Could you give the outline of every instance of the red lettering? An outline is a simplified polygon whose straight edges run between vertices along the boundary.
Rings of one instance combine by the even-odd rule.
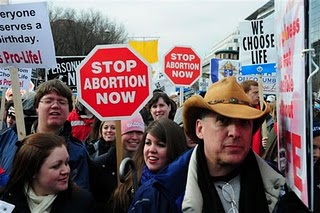
[[[299,176],[298,173],[298,169],[301,169],[301,158],[298,154],[297,156],[297,149],[301,150],[301,137],[298,135],[285,130],[284,133],[284,140],[285,140],[288,147],[290,146],[292,151],[291,153],[287,148],[286,152],[287,152],[286,158],[287,156],[287,162],[288,164],[292,164],[293,168],[293,173],[294,179],[293,181],[295,186],[301,191],[302,191],[303,184],[302,186],[302,180]],[[291,157],[292,155],[292,159]]]
[[[293,80],[290,75],[284,75],[284,79],[280,81],[280,85],[279,88],[280,92],[293,92],[294,88],[294,84]]]
[[[302,179],[298,176],[297,171],[299,169],[301,169],[301,159],[299,155],[298,156],[295,150],[298,149],[302,150],[301,149],[301,138],[300,136],[293,133],[292,134],[292,140],[293,160],[294,185],[300,190],[298,191],[302,191]]]
[[[300,22],[299,18],[297,18],[290,23],[288,25],[284,24],[283,30],[281,34],[281,45],[284,46],[285,42],[289,40],[289,39],[294,37],[296,34],[300,32]]]

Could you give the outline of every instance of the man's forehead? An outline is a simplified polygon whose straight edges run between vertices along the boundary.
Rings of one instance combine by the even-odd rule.
[[[223,115],[213,111],[211,111],[207,113],[206,116],[203,117],[209,117],[218,119],[222,119],[235,120],[242,120],[253,121],[253,119],[249,119],[235,118]]]
[[[250,91],[257,90],[259,89],[258,86],[255,86],[251,85],[250,87]]]
[[[44,95],[43,98],[47,98],[54,97],[62,98],[66,99],[67,98],[58,94],[54,91],[53,91],[49,93]]]

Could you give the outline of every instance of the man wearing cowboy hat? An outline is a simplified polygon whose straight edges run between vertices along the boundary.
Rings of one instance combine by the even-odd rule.
[[[212,85],[208,90],[204,98],[197,95],[191,97],[184,103],[183,120],[186,133],[191,139],[198,140],[198,145],[194,150],[190,158],[185,194],[182,205],[182,212],[274,212],[281,195],[285,194],[285,178],[280,174],[268,165],[265,161],[252,151],[251,144],[252,137],[262,123],[269,112],[268,106],[264,107],[264,111],[254,108],[251,101],[237,82],[235,77],[228,77]]]
[[[242,88],[237,82],[235,77],[227,77],[213,84],[208,90],[204,98],[196,94],[185,101],[183,109],[183,123],[186,134],[199,144],[193,149],[187,152],[140,187],[133,200],[129,211],[140,212],[145,212],[149,209],[161,209],[153,212],[226,212],[231,213],[264,212],[276,212],[277,207],[283,212],[289,212],[293,209],[303,212],[298,198],[285,190],[285,178],[271,167],[251,149],[252,136],[260,126],[269,112],[267,105],[264,111],[254,108],[251,101]],[[288,203],[280,202],[280,197]]]

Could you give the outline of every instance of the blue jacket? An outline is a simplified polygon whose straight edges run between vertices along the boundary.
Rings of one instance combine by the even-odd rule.
[[[75,183],[79,186],[84,189],[89,189],[89,164],[88,166],[89,157],[86,149],[83,143],[75,138],[71,137],[71,127],[70,123],[66,120],[63,130],[58,134],[66,139],[67,147],[69,155],[69,163],[71,171],[70,176]],[[0,132],[0,161],[1,165],[8,175],[10,173],[12,168],[14,157],[16,153],[18,148],[16,144],[18,138],[15,127],[5,129]],[[32,129],[35,130],[37,125],[37,120],[34,124]]]
[[[16,125],[13,126],[8,128],[6,128],[1,130],[0,135],[0,164],[7,174],[10,174],[12,167],[14,157],[18,147],[17,148],[16,143],[18,140],[18,136],[16,132]]]
[[[176,212],[180,211],[182,201],[184,194],[187,177],[188,166],[189,162],[193,149],[191,149],[182,155],[176,160],[170,164],[161,171],[155,176],[146,182],[139,188],[134,197],[131,204],[128,212],[137,213],[149,212],[158,213],[163,213]]]

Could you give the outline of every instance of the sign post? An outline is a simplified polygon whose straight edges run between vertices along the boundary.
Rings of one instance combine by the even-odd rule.
[[[98,118],[103,121],[110,120],[115,120],[119,123],[116,126],[117,136],[117,165],[119,166],[122,159],[122,147],[120,138],[121,134],[118,134],[121,130],[119,120],[128,118],[134,114],[139,112],[152,96],[151,79],[151,66],[138,54],[129,45],[98,45],[93,49],[77,68],[77,84],[78,98],[80,102]]]

